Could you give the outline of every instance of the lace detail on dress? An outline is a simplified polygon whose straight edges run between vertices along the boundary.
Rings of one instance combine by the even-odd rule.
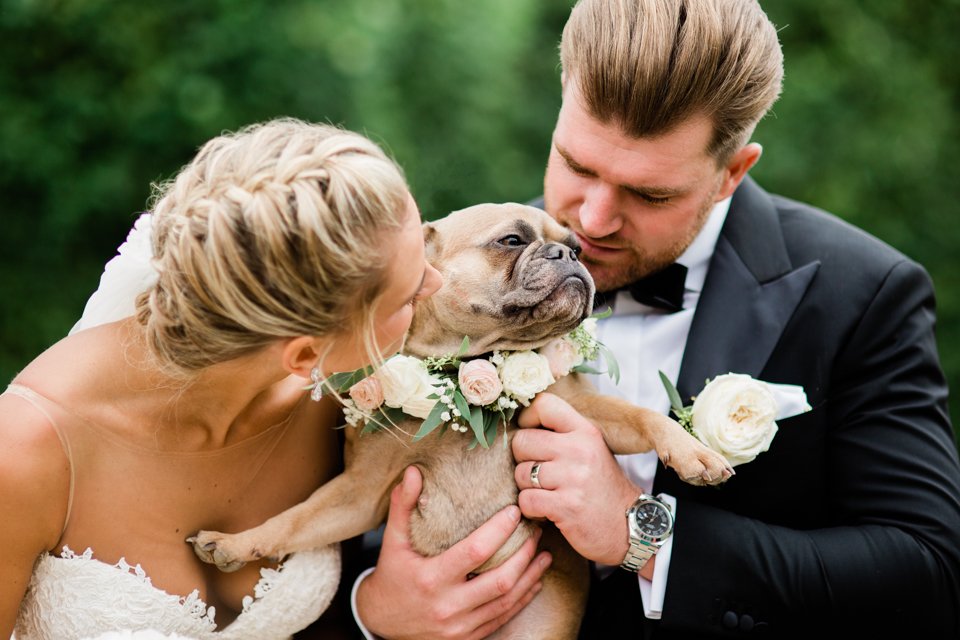
[[[283,568],[282,562],[277,569],[265,567],[260,570],[261,577],[255,586],[253,596],[248,595],[243,597],[242,604],[242,610],[244,613],[248,611],[255,601],[262,599],[265,595],[273,589],[274,582],[278,579]]]
[[[216,611],[215,607],[209,606],[200,598],[198,589],[194,589],[191,593],[186,596],[178,598],[185,614],[215,629],[216,625],[215,620]],[[144,585],[153,588],[151,580],[139,563],[131,566],[122,556],[113,567],[127,574],[137,577]],[[89,546],[80,556],[66,545],[61,550],[60,558],[66,560],[84,560],[98,562],[102,564],[107,564],[93,558],[93,550]],[[260,597],[257,591],[260,587],[259,581],[255,588],[256,597]],[[155,589],[165,594],[161,589]]]
[[[44,555],[38,559],[28,590],[20,609],[15,630],[16,640],[77,640],[96,637],[111,631],[130,630],[149,630],[203,640],[287,639],[317,619],[330,603],[339,581],[340,565],[339,544],[320,549],[292,554],[278,569],[263,568],[253,595],[244,597],[240,615],[229,625],[218,632],[215,621],[215,608],[207,606],[196,589],[184,597],[169,594],[153,586],[149,577],[140,565],[131,565],[122,558],[113,565],[96,560],[90,548],[79,554],[64,546],[60,556]]]

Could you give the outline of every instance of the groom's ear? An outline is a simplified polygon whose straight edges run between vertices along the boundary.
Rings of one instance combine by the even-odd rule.
[[[751,143],[746,145],[733,154],[724,168],[724,176],[718,192],[715,198],[715,203],[730,196],[734,192],[748,172],[759,160],[762,154],[762,146],[757,143]]]
[[[320,356],[320,345],[317,339],[306,336],[302,336],[288,340],[282,350],[282,367],[290,373],[309,379],[311,369],[318,364]]]

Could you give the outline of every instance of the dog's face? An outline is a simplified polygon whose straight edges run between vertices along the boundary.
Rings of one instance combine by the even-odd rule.
[[[594,287],[592,278],[577,257],[579,245],[574,235],[540,209],[512,203],[477,205],[450,214],[444,218],[424,225],[428,260],[443,274],[444,284],[432,297],[418,304],[404,351],[417,356],[438,356],[457,351],[465,335],[470,339],[469,356],[496,350],[534,349],[576,327],[592,310]]]

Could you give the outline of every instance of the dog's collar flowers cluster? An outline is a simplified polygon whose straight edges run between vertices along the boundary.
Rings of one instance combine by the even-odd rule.
[[[438,428],[464,433],[472,431],[474,437],[471,446],[489,447],[495,440],[501,423],[507,424],[520,406],[527,406],[537,394],[570,372],[602,373],[586,363],[602,357],[606,365],[606,373],[617,380],[620,373],[611,351],[596,339],[596,326],[599,315],[585,319],[576,329],[536,350],[496,351],[485,357],[466,359],[462,357],[470,345],[466,337],[456,354],[422,359],[405,355],[394,355],[375,371],[368,367],[351,372],[337,373],[324,380],[315,380],[312,389],[331,389],[342,396],[345,419],[351,427],[363,423],[363,433],[388,428],[410,416],[424,421],[413,439],[418,441]]]

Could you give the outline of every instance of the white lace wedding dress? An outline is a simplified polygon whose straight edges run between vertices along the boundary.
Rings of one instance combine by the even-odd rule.
[[[45,554],[38,558],[16,622],[13,640],[76,640],[92,638],[186,638],[198,640],[264,640],[288,638],[315,621],[331,602],[339,581],[341,560],[339,544],[325,548],[293,554],[276,569],[261,569],[261,577],[253,592],[243,599],[242,611],[234,621],[218,631],[214,608],[206,606],[196,591],[184,597],[172,595],[152,585],[150,577],[139,565],[131,566],[122,558],[116,565],[98,561],[95,549],[74,550],[64,547],[59,555]],[[90,299],[82,317],[70,333],[133,315],[135,297],[157,278],[150,263],[150,215],[141,215],[115,258],[106,265],[98,290]],[[18,395],[45,414],[59,433],[74,467],[78,451],[75,445],[71,456],[70,437],[63,431],[61,407],[28,388],[13,383],[5,393]]]
[[[113,566],[96,560],[89,549],[79,555],[65,548],[60,556],[44,555],[37,562],[27,594],[21,605],[14,636],[18,640],[66,640],[96,638],[105,633],[118,630],[149,630],[197,640],[256,640],[289,637],[313,622],[328,605],[336,589],[340,568],[339,548],[333,546],[313,551],[300,552],[288,558],[278,570],[263,569],[254,593],[244,599],[243,612],[230,624],[217,632],[214,611],[198,598],[196,591],[184,598],[168,594],[152,585],[149,578],[139,566],[130,567],[123,561]]]

